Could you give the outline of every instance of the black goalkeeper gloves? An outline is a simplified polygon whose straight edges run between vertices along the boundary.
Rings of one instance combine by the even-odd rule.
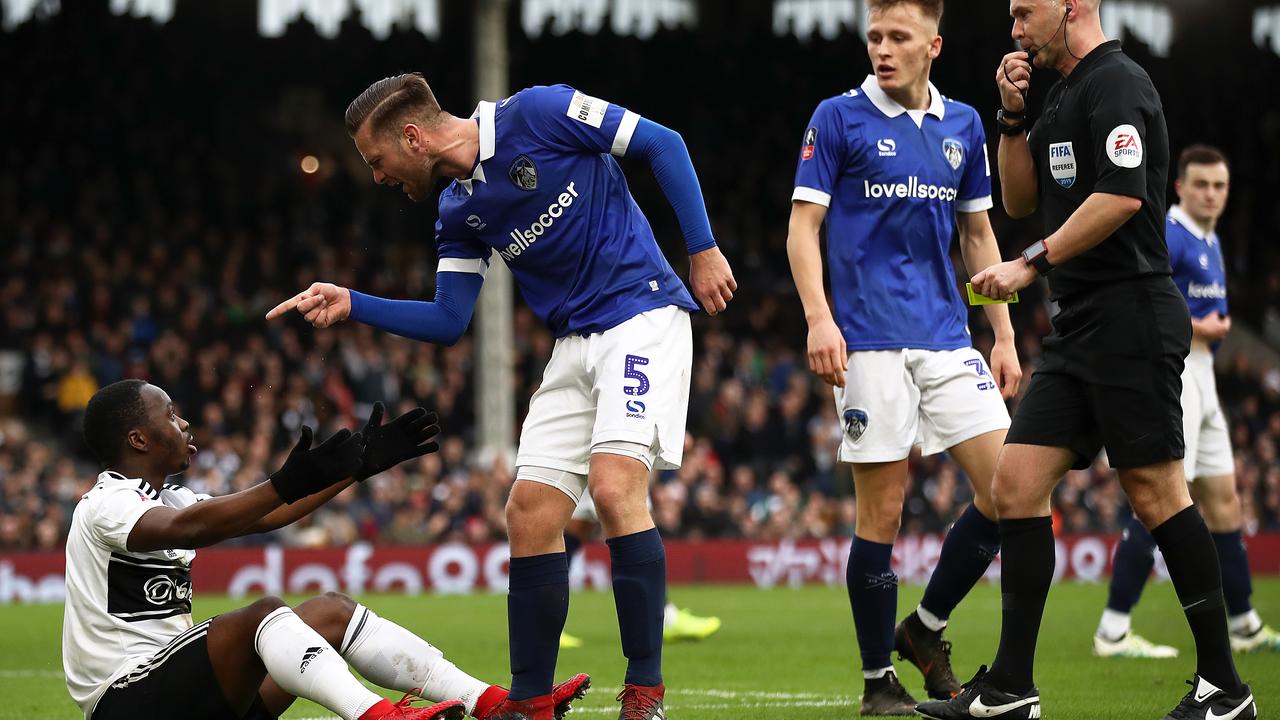
[[[364,439],[364,448],[359,468],[355,472],[355,478],[361,481],[391,468],[400,463],[439,450],[439,443],[430,440],[440,432],[436,413],[417,407],[383,425],[382,418],[385,410],[382,402],[376,402],[368,420],[361,433]]]
[[[312,449],[312,428],[304,425],[301,430],[301,437],[280,469],[268,478],[285,503],[292,503],[302,498],[323,490],[351,476],[361,467],[362,455],[365,451],[365,443],[361,434],[342,429],[318,446]]]

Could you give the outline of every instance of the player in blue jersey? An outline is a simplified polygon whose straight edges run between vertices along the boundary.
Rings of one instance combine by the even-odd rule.
[[[989,367],[972,345],[949,251],[955,230],[970,274],[1000,262],[999,250],[986,213],[993,206],[985,133],[975,109],[942,96],[929,81],[929,71],[943,44],[937,30],[944,6],[941,0],[871,0],[867,47],[873,71],[860,87],[820,103],[806,131],[797,170],[788,243],[791,266],[809,325],[808,356],[811,369],[832,386],[845,430],[838,459],[852,463],[857,505],[856,531],[846,573],[865,682],[861,712],[865,715],[914,715],[915,700],[899,683],[889,658],[892,649],[921,669],[929,696],[947,699],[960,690],[949,663],[950,644],[941,637],[950,613],[985,572],[1000,546],[990,490],[991,479],[1010,419],[1003,400],[1016,394],[1021,375],[1006,305],[988,305],[985,311],[996,336]],[[898,582],[889,564],[903,509],[909,452],[918,443],[926,454],[948,451],[972,481],[976,497],[949,532],[921,605],[894,630]],[[834,318],[824,291],[819,229],[825,224]]]
[[[1226,278],[1220,239],[1215,230],[1228,196],[1230,171],[1226,157],[1216,148],[1196,144],[1181,152],[1175,188],[1181,202],[1168,211],[1166,231],[1174,281],[1187,301],[1192,319],[1192,344],[1182,376],[1182,406],[1186,452],[1183,463],[1192,495],[1213,537],[1221,567],[1231,646],[1236,652],[1280,651],[1280,634],[1263,623],[1250,601],[1252,587],[1247,555],[1242,537],[1243,519],[1235,479],[1229,428],[1218,399],[1213,368],[1213,350],[1231,328],[1226,293]],[[1116,551],[1107,604],[1094,638],[1094,654],[1105,657],[1176,658],[1177,648],[1154,644],[1131,631],[1131,610],[1137,603],[1154,565],[1155,539],[1135,516],[1130,522]]]
[[[623,108],[565,86],[527,88],[499,102],[481,102],[469,119],[443,112],[421,74],[407,74],[378,81],[352,102],[346,113],[346,126],[378,184],[399,185],[413,201],[427,200],[438,177],[454,179],[439,197],[437,291],[433,302],[382,299],[321,282],[272,309],[269,319],[294,308],[318,328],[349,318],[407,337],[451,345],[466,330],[491,256],[496,252],[509,267],[525,299],[558,339],[522,428],[515,481],[506,509],[511,552],[508,612],[512,677],[511,695],[493,718],[549,720],[553,715],[552,675],[568,606],[568,568],[562,532],[578,500],[590,488],[609,544],[622,647],[628,662],[620,712],[629,720],[663,717],[661,653],[665,585],[665,551],[645,502],[651,470],[678,467],[682,456],[692,350],[689,313],[699,308],[660,250],[648,222],[632,198],[616,157],[640,158],[649,165],[674,210],[687,243],[692,291],[709,314],[724,311],[736,288],[731,269],[715,244],[692,162],[679,134]]]

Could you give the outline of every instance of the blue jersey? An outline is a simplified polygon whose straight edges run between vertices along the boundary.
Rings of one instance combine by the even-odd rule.
[[[1174,205],[1168,212],[1166,222],[1166,236],[1172,269],[1172,278],[1187,301],[1191,316],[1198,319],[1214,313],[1228,315],[1225,268],[1219,238],[1216,233],[1204,234],[1179,205]]]
[[[440,271],[484,272],[495,250],[509,266],[526,302],[556,336],[602,332],[648,310],[671,305],[697,310],[691,296],[658,247],[650,226],[631,196],[624,175],[612,155],[624,155],[640,116],[616,105],[559,85],[527,88],[498,103],[481,102],[476,111],[480,146],[478,162],[470,178],[455,181],[440,195],[436,236]]]
[[[805,133],[792,199],[826,205],[827,252],[836,317],[849,350],[917,349],[948,350],[970,346],[965,307],[959,295],[949,252],[955,228],[955,212],[982,212],[993,206],[985,134],[976,112],[972,107],[942,97],[930,83],[931,104],[927,111],[907,111],[880,90],[872,75],[859,88],[820,103]]]

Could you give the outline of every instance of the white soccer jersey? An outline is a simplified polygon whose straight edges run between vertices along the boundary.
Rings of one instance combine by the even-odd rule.
[[[69,693],[88,717],[110,681],[137,666],[192,625],[190,567],[196,554],[194,550],[164,550],[152,552],[131,552],[125,547],[130,532],[142,514],[161,505],[179,509],[209,497],[169,483],[159,492],[144,481],[109,471],[101,473],[94,488],[84,495],[74,511],[66,547],[66,587],[62,656]]]

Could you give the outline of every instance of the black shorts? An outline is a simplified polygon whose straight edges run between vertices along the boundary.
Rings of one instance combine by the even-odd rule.
[[[99,700],[91,716],[91,720],[159,720],[178,717],[188,720],[268,720],[274,718],[266,709],[260,696],[256,698],[248,713],[240,715],[231,708],[218,683],[208,653],[207,636],[211,620],[197,624],[178,636],[139,667],[113,682]]]
[[[1191,340],[1190,317],[1186,302],[1170,278],[1165,275],[1109,285],[1063,302],[1053,321],[1054,332],[1044,340],[1043,359],[1013,417],[1005,442],[1068,448],[1076,454],[1075,469],[1086,469],[1104,446],[1112,468],[1140,467],[1185,456],[1181,400],[1181,376]]]

